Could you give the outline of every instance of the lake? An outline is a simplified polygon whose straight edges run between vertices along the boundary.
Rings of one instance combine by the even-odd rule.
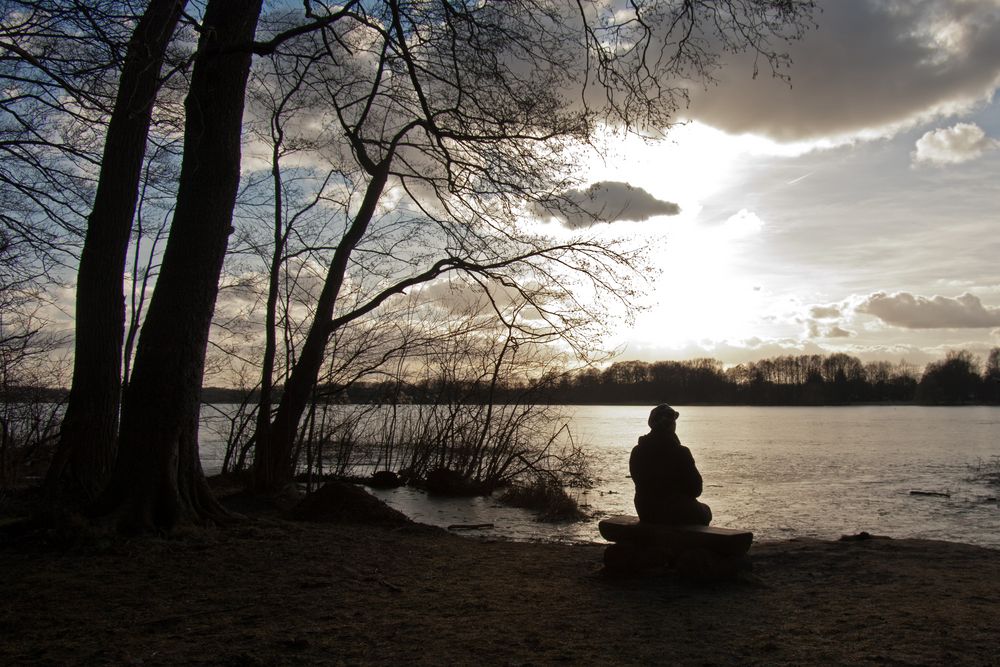
[[[706,485],[701,499],[714,510],[713,525],[753,530],[758,541],[808,537],[829,539],[862,531],[892,536],[951,540],[1000,548],[1000,488],[977,476],[977,467],[1000,467],[1000,407],[851,406],[847,407],[762,407],[674,406],[680,413],[677,435],[692,451]],[[491,523],[495,527],[472,534],[522,540],[599,541],[595,520],[606,515],[634,513],[627,458],[638,436],[646,432],[647,406],[564,406],[564,411],[577,442],[594,456],[597,485],[579,494],[579,500],[595,516],[591,522],[567,524],[540,523],[527,511],[502,506],[491,498],[434,500],[419,491],[404,488],[374,493],[416,520],[436,525]],[[217,447],[203,435],[203,458],[206,470],[219,469]],[[911,490],[949,495],[912,495]]]

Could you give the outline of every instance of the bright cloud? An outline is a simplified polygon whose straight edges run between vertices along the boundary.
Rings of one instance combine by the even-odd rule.
[[[873,315],[888,324],[910,329],[956,328],[986,328],[1000,325],[1000,308],[996,308],[984,306],[979,298],[969,293],[963,294],[956,298],[940,296],[926,297],[904,292],[890,294],[878,292],[867,297],[857,308],[858,312]]]
[[[818,319],[830,319],[839,318],[842,313],[841,307],[837,305],[821,306],[817,305],[810,308],[810,317]]]
[[[807,336],[810,338],[847,338],[853,336],[854,333],[839,326],[835,325],[831,326],[827,326],[815,321],[809,321],[807,324]]]
[[[732,238],[739,238],[753,235],[761,231],[764,226],[763,220],[755,213],[746,209],[741,209],[739,212],[728,218],[722,226],[722,233],[726,236]]]
[[[982,128],[972,123],[959,123],[951,127],[936,129],[925,133],[916,143],[916,148],[912,155],[914,163],[937,164],[957,164],[978,158],[986,151],[1000,147],[1000,142],[986,136]]]

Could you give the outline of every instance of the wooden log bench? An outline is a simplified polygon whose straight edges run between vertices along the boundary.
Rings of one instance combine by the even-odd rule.
[[[657,566],[675,567],[680,573],[700,578],[718,578],[730,576],[750,565],[746,555],[752,543],[753,533],[748,531],[710,526],[690,525],[667,525],[643,523],[636,516],[615,516],[598,522],[600,534],[611,543],[604,551],[604,565],[611,573],[630,573]]]

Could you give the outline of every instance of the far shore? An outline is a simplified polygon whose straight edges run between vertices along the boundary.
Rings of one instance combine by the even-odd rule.
[[[816,403],[792,402],[756,403],[742,402],[665,401],[679,406],[702,407],[751,407],[756,408],[779,407],[804,407],[808,408],[825,407],[946,407],[1000,407],[997,403],[977,402],[932,403],[913,401],[867,401]],[[655,403],[648,401],[592,401],[590,402],[540,402],[539,405],[586,407],[587,406],[614,406],[649,407]],[[230,405],[240,403],[244,397],[236,398],[231,393],[207,393],[202,400],[202,405]],[[370,405],[379,403],[368,401],[350,402],[330,401],[327,405]],[[424,406],[438,405],[434,403],[409,402],[405,405]],[[273,402],[276,406],[279,400],[277,397]],[[384,405],[391,405],[389,401]]]
[[[798,401],[717,401],[677,400],[677,398],[661,397],[656,400],[609,400],[605,398],[590,401],[560,400],[539,401],[538,405],[595,406],[649,406],[662,401],[685,406],[728,407],[858,407],[870,406],[955,407],[1000,407],[997,402],[977,401],[930,402],[916,400],[898,401],[888,400],[820,402]],[[245,390],[217,387],[204,387],[201,405],[228,405],[241,404],[248,401],[252,406],[256,401],[252,392],[249,398]],[[68,388],[29,388],[18,390],[24,394],[24,402],[36,402],[41,401],[56,404],[64,402],[68,395]],[[392,404],[392,400],[348,400],[329,400],[328,405],[346,404],[351,405]],[[437,405],[432,402],[409,401],[406,405]],[[271,402],[276,405],[281,395],[279,389]],[[18,397],[14,394],[9,400],[17,403]],[[497,404],[505,404],[502,399]]]

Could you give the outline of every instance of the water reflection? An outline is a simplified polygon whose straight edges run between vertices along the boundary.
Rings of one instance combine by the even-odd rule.
[[[893,536],[952,540],[1000,548],[1000,487],[973,478],[975,464],[1000,456],[1000,407],[927,407],[893,406],[781,408],[684,406],[677,433],[694,454],[707,486],[701,498],[713,508],[715,525],[752,529],[759,541],[799,537],[828,538],[862,531]],[[538,523],[528,511],[502,506],[494,498],[460,499],[429,498],[421,492],[405,488],[375,493],[418,521],[446,527],[453,524],[492,523],[495,528],[473,534],[523,540],[601,541],[596,531],[597,517],[632,512],[632,484],[627,474],[628,452],[645,429],[649,406],[569,406],[565,408],[576,439],[593,454],[599,485],[577,496],[595,515],[594,522],[571,524]],[[202,447],[206,470],[220,457],[209,445]],[[947,491],[951,497],[911,496],[910,490]]]

